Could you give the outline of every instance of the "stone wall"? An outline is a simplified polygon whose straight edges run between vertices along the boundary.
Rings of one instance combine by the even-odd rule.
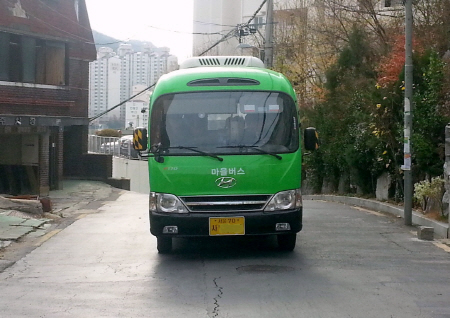
[[[391,183],[391,178],[388,172],[384,172],[377,180],[376,195],[377,200],[382,201],[387,201],[389,198],[389,190]]]

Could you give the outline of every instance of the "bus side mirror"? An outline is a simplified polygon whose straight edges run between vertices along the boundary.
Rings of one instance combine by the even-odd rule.
[[[311,127],[309,127],[305,129],[304,134],[304,141],[305,149],[311,151],[315,150],[319,148],[319,141],[318,134],[315,128]]]
[[[147,129],[145,128],[136,128],[133,132],[133,148],[138,151],[143,151],[147,150],[147,141],[148,143],[147,134]]]

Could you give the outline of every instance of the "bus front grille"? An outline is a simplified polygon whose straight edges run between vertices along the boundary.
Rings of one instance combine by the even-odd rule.
[[[181,199],[191,212],[217,212],[252,211],[262,211],[271,196],[269,195],[244,195],[240,196],[203,196],[181,197]]]

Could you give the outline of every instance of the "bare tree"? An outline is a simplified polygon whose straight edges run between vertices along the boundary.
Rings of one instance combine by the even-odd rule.
[[[390,40],[399,30],[403,23],[403,12],[398,7],[385,9],[378,0],[323,0],[319,1],[293,0],[277,8],[275,16],[275,67],[290,78],[300,96],[300,102],[307,104],[318,97],[316,93],[320,94],[325,72],[335,61],[341,50],[349,41],[350,35],[353,29],[358,28],[365,31],[372,46],[372,51],[375,59],[387,53],[391,44]]]
[[[435,49],[442,55],[450,49],[450,0],[420,0],[415,3],[414,9],[415,33],[417,38],[421,39],[422,44],[426,47]]]

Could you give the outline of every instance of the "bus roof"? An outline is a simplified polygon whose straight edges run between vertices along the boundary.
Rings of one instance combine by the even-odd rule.
[[[280,91],[291,95],[294,100],[297,100],[294,91],[290,83],[285,76],[280,73],[264,68],[254,67],[220,66],[202,66],[200,67],[186,68],[169,73],[162,76],[155,87],[152,98],[156,98],[160,95],[179,92],[183,92],[216,90],[247,90],[270,91]]]

